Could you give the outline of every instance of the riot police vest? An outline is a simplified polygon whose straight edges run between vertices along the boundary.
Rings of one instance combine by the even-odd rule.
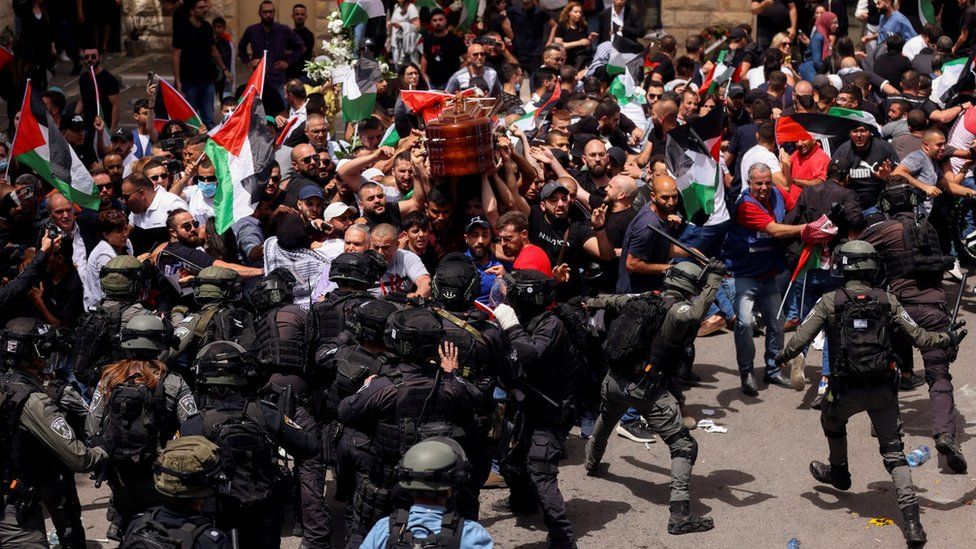
[[[495,382],[496,374],[490,371],[491,351],[484,335],[484,329],[488,318],[482,313],[475,311],[468,313],[457,313],[441,309],[435,309],[435,313],[442,319],[442,325],[446,333],[446,340],[454,344],[458,350],[458,360],[461,367],[459,374],[484,392],[490,392]]]
[[[886,275],[889,279],[904,278],[912,278],[927,282],[940,282],[944,272],[952,266],[953,262],[952,258],[944,256],[941,249],[938,234],[933,226],[923,218],[918,218],[910,213],[901,213],[892,218],[902,224],[904,249],[898,252],[888,252],[883,254],[883,258]]]
[[[387,373],[387,367],[394,362],[394,357],[386,353],[375,355],[367,352],[359,346],[346,346],[340,348],[329,361],[327,368],[335,377],[334,381],[327,391],[326,402],[328,408],[334,417],[337,415],[339,403],[345,398],[352,395],[361,389],[367,378],[371,375],[378,375]]]
[[[313,351],[317,351],[319,347],[325,345],[334,346],[337,338],[342,331],[346,329],[346,320],[354,308],[366,301],[376,299],[370,294],[359,291],[335,290],[323,301],[313,304],[310,310],[307,327],[308,341]]]
[[[51,450],[22,427],[20,419],[24,406],[31,395],[38,392],[44,392],[44,388],[32,377],[16,371],[0,375],[0,449],[0,494],[11,495],[22,493],[38,485],[38,480],[64,467]]]
[[[267,431],[261,408],[263,404],[257,401],[248,401],[243,408],[218,407],[201,410],[204,436],[219,446],[221,450],[222,469],[230,474],[230,482],[220,492],[243,505],[266,501],[282,477],[282,473],[277,464],[277,445]]]
[[[832,377],[851,380],[888,381],[893,372],[890,332],[891,318],[890,306],[886,292],[878,289],[852,290],[841,288],[834,293],[835,321],[828,323],[827,330],[828,343],[831,351],[829,357]]]
[[[292,324],[296,326],[305,326],[305,312],[298,305],[285,305],[266,312],[257,319],[256,334],[256,348],[259,361],[266,367],[276,372],[289,373],[301,373],[305,371],[308,360],[306,341],[304,333],[286,334],[282,332],[279,320],[290,315],[302,316],[301,320],[292,317]]]
[[[436,534],[426,527],[417,525],[412,527],[427,530],[427,535],[422,538],[414,537],[411,529],[408,525],[409,521],[409,510],[400,508],[394,511],[389,518],[389,535],[386,545],[387,549],[456,549],[460,546],[463,529],[464,519],[454,511],[446,511],[442,517],[440,532]]]

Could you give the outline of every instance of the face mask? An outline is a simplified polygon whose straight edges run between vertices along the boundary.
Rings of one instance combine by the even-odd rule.
[[[210,198],[214,197],[217,189],[217,183],[210,183],[198,182],[197,185],[204,197]]]
[[[8,166],[8,160],[6,159],[0,159],[0,171],[6,171],[6,170]]]
[[[516,83],[514,86],[514,90],[515,88],[516,95],[520,93],[521,85],[521,83]]]

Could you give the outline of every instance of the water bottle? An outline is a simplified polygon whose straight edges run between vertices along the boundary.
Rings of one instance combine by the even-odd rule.
[[[799,542],[798,538],[794,537],[788,542],[787,549],[800,549],[801,545],[800,540]]]
[[[931,456],[931,452],[929,447],[927,445],[921,446],[913,450],[913,451],[906,455],[906,460],[911,468],[917,467],[927,461]]]
[[[48,543],[51,548],[56,548],[60,547],[60,544],[58,536],[55,530],[48,531]]]

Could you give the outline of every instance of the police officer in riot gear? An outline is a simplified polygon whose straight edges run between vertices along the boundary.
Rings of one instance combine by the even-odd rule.
[[[628,407],[633,407],[647,418],[649,429],[659,435],[669,448],[672,461],[669,534],[682,534],[712,530],[714,523],[710,517],[691,515],[690,510],[690,483],[692,468],[697,458],[698,444],[683,425],[678,401],[668,389],[669,382],[679,370],[685,350],[693,341],[702,320],[716,296],[726,271],[723,262],[711,261],[704,273],[699,265],[691,262],[678,263],[668,270],[664,280],[665,292],[630,296],[603,296],[588,300],[587,307],[616,309],[620,314],[610,326],[606,345],[610,368],[603,382],[603,401],[593,434],[587,445],[585,467],[589,475],[599,475],[598,468],[612,430]],[[629,331],[640,325],[640,333]]]
[[[850,417],[860,412],[868,412],[878,440],[885,467],[892,477],[899,506],[904,516],[904,535],[910,547],[921,547],[927,539],[919,520],[919,509],[909,467],[905,458],[896,387],[896,374],[891,347],[901,333],[914,345],[923,349],[955,347],[965,336],[967,331],[936,332],[928,331],[919,326],[893,294],[871,286],[879,267],[879,258],[872,244],[856,239],[841,246],[836,255],[836,263],[844,276],[844,285],[838,290],[824,294],[797,330],[796,334],[776,358],[778,364],[787,361],[802,351],[824,327],[830,349],[830,382],[821,413],[821,423],[830,449],[829,464],[812,461],[809,469],[817,481],[845,490],[852,486],[847,460],[846,426]]]
[[[393,493],[396,465],[407,449],[417,442],[436,436],[445,436],[456,439],[473,430],[472,419],[473,411],[482,405],[483,396],[478,389],[454,374],[457,364],[447,361],[437,364],[438,348],[445,336],[440,320],[426,309],[410,308],[391,314],[386,326],[385,337],[387,344],[399,357],[395,375],[388,374],[369,379],[362,389],[339,404],[339,421],[369,435],[374,462],[368,472],[360,472],[352,504],[357,529],[351,532],[347,547],[356,547],[370,527],[380,518],[389,514],[394,506]]]
[[[347,315],[358,305],[364,301],[376,298],[366,291],[375,286],[380,277],[386,270],[385,260],[374,252],[369,251],[364,253],[352,252],[342,253],[333,260],[330,266],[329,280],[336,283],[338,287],[327,295],[325,300],[313,304],[310,310],[307,331],[307,339],[310,349],[317,357],[322,356],[327,361],[327,354],[339,345],[340,334],[345,330]]]
[[[575,538],[565,510],[565,503],[558,486],[558,465],[563,443],[576,418],[573,400],[575,378],[578,374],[573,343],[561,321],[547,309],[554,297],[554,284],[551,278],[536,270],[522,270],[506,275],[507,291],[505,302],[496,307],[494,314],[499,324],[505,331],[513,347],[512,360],[520,365],[525,372],[519,388],[524,394],[516,416],[513,448],[503,464],[502,472],[511,491],[509,502],[513,512],[534,512],[536,500],[542,509],[545,523],[549,531],[549,547],[559,548],[576,547]]]
[[[118,345],[121,328],[135,316],[150,313],[141,303],[145,297],[150,284],[151,274],[149,269],[135,257],[127,255],[118,255],[107,262],[100,271],[100,283],[103,299],[97,306],[85,313],[77,324],[73,349],[73,362],[76,378],[87,386],[95,386],[105,365],[123,357]]]
[[[259,366],[243,347],[233,342],[217,341],[204,346],[199,352],[193,368],[201,393],[200,412],[182,423],[180,435],[202,435],[218,445],[230,479],[221,495],[216,526],[226,530],[237,529],[241,547],[275,548],[280,546],[280,527],[282,519],[282,470],[277,462],[279,446],[297,459],[308,459],[320,452],[317,434],[307,432],[271,404],[258,400],[256,393],[260,377]]]
[[[493,428],[500,419],[497,415],[498,404],[491,398],[498,383],[499,372],[512,369],[507,362],[511,344],[496,323],[490,321],[488,315],[473,306],[481,286],[481,276],[470,257],[454,251],[443,258],[434,274],[432,281],[433,310],[441,320],[448,341],[452,342],[458,350],[460,366],[459,375],[479,389],[484,396],[485,409],[476,412],[477,431],[463,441],[472,462],[472,471],[468,479],[467,488],[458,494],[458,508],[466,518],[477,520],[479,512],[478,504],[480,489],[491,472],[492,460],[496,452],[500,428]]]
[[[220,449],[210,441],[200,436],[184,436],[170,442],[161,452],[154,466],[154,487],[165,499],[162,505],[151,509],[135,518],[130,525],[123,539],[120,549],[131,549],[149,547],[183,547],[189,549],[230,549],[235,546],[228,535],[214,526],[213,519],[203,514],[206,501],[216,495],[216,485],[226,481]]]
[[[919,191],[896,175],[879,197],[879,207],[889,218],[870,227],[859,237],[873,245],[878,251],[883,265],[889,291],[896,296],[910,316],[925,330],[944,332],[950,329],[951,320],[946,304],[947,299],[943,286],[943,274],[954,263],[951,258],[942,255],[937,231],[924,216],[914,213],[922,198]],[[967,463],[956,440],[956,426],[952,379],[949,367],[955,356],[951,350],[943,348],[930,348],[922,352],[925,380],[928,385],[934,438],[937,450],[946,457],[949,468],[958,473],[966,472]],[[894,343],[902,367],[911,371],[912,350],[907,341],[898,338]]]
[[[88,447],[78,438],[66,419],[45,391],[40,378],[47,358],[53,350],[50,327],[34,319],[21,317],[10,320],[0,334],[0,355],[9,371],[0,375],[0,464],[0,545],[7,547],[47,545],[40,491],[65,467],[75,472],[88,472],[103,464],[108,454],[102,447]]]
[[[171,358],[178,342],[173,333],[173,327],[169,321],[148,313],[135,316],[126,323],[120,334],[121,338],[120,349],[124,358],[140,360],[159,360],[166,363]]]
[[[463,519],[456,511],[449,509],[452,496],[464,483],[469,473],[470,466],[460,445],[451,438],[435,437],[415,444],[405,454],[397,468],[398,485],[409,494],[414,503],[408,508],[396,509],[390,517],[380,519],[366,537],[361,547],[376,549],[391,547],[399,549],[413,548],[419,543],[432,549],[464,547],[487,547],[493,543],[487,531],[476,522]]]

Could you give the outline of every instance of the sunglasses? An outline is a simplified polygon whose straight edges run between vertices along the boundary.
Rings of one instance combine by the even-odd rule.
[[[198,182],[209,183],[217,182],[217,178],[214,174],[214,176],[197,176],[196,179]]]
[[[311,155],[301,159],[301,162],[305,164],[316,164],[320,163],[320,159],[318,155]]]
[[[193,229],[198,228],[200,224],[199,223],[199,222],[195,220],[191,222],[186,222],[180,225],[181,228],[186,231],[189,231]]]
[[[275,183],[279,183],[281,180],[281,176],[279,175],[275,176],[271,176],[270,178],[270,182]]]
[[[123,201],[129,201],[131,197],[142,192],[142,189],[138,189],[133,193],[126,194],[128,193],[123,193],[122,192],[121,197]]]
[[[169,173],[165,173],[161,174],[157,174],[149,176],[148,177],[149,180],[154,182],[166,179],[169,179],[170,176]]]

